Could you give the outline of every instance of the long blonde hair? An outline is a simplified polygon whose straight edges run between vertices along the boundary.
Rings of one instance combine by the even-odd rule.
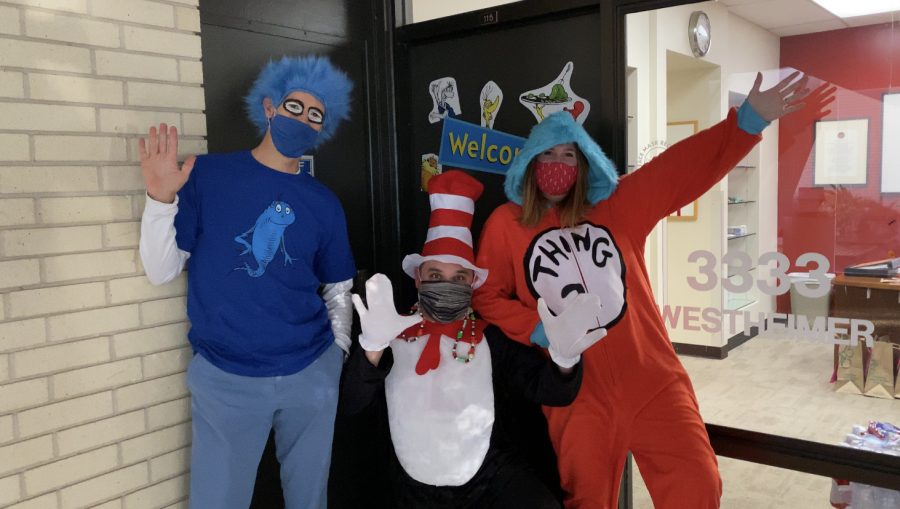
[[[584,155],[576,145],[576,159],[577,175],[575,183],[564,198],[555,204],[558,211],[562,227],[573,227],[583,218],[588,208],[587,198],[589,165]],[[523,210],[518,222],[526,227],[536,226],[542,219],[547,210],[552,204],[538,188],[535,175],[535,169],[536,157],[528,164],[523,181],[522,188],[523,201],[522,206]]]

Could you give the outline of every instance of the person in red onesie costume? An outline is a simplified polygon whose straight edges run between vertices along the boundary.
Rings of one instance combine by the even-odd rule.
[[[496,209],[484,225],[476,264],[489,270],[492,277],[474,294],[473,307],[484,319],[499,326],[506,335],[522,343],[545,344],[540,314],[560,314],[579,293],[599,294],[602,305],[596,309],[596,327],[590,332],[604,338],[585,352],[583,387],[573,405],[559,408],[544,407],[551,439],[557,454],[567,508],[615,508],[627,451],[633,452],[656,508],[718,508],[722,490],[717,465],[689,377],[676,356],[652,294],[644,259],[646,237],[660,220],[706,193],[762,139],[760,133],[770,122],[803,107],[802,99],[807,95],[806,78],[794,73],[769,90],[760,91],[760,74],[742,108],[730,110],[725,120],[676,144],[633,173],[619,179],[612,163],[578,123],[566,112],[555,113],[534,128],[506,175],[505,192],[510,201]]]

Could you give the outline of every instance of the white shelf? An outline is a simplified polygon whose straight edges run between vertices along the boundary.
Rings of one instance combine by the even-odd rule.
[[[758,301],[751,296],[744,294],[740,294],[730,295],[726,293],[726,298],[724,308],[727,310],[734,311],[741,310],[754,304]]]
[[[730,252],[744,252],[753,260],[758,259],[758,241],[756,237],[759,227],[759,193],[758,148],[756,148],[728,174],[726,188],[726,202],[724,224],[731,226],[746,225],[748,232],[740,235],[726,234],[727,243],[726,250]],[[753,288],[743,293],[733,293],[723,289],[723,310],[736,311],[747,309],[761,301]],[[733,283],[741,282],[741,278],[757,279],[757,266],[746,267],[724,267],[726,277]]]

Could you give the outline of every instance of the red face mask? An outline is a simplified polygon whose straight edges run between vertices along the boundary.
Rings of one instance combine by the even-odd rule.
[[[575,183],[577,175],[577,166],[559,162],[536,162],[534,167],[536,180],[538,188],[545,194],[551,196],[558,196],[565,195]]]

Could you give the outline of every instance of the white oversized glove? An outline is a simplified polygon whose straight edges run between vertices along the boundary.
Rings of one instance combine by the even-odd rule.
[[[363,303],[359,295],[353,293],[352,300],[355,308],[360,318],[362,333],[359,339],[360,346],[365,350],[372,352],[384,350],[389,344],[394,339],[406,329],[422,321],[421,315],[402,316],[398,314],[394,306],[392,284],[386,275],[378,273],[372,276],[365,285],[368,308]]]
[[[606,329],[604,328],[587,333],[589,329],[597,327],[597,312],[602,306],[600,297],[590,294],[580,294],[574,298],[568,306],[557,316],[552,315],[543,298],[538,299],[537,307],[549,344],[548,351],[553,361],[561,367],[570,368],[579,362],[581,354],[587,349],[606,335]]]

